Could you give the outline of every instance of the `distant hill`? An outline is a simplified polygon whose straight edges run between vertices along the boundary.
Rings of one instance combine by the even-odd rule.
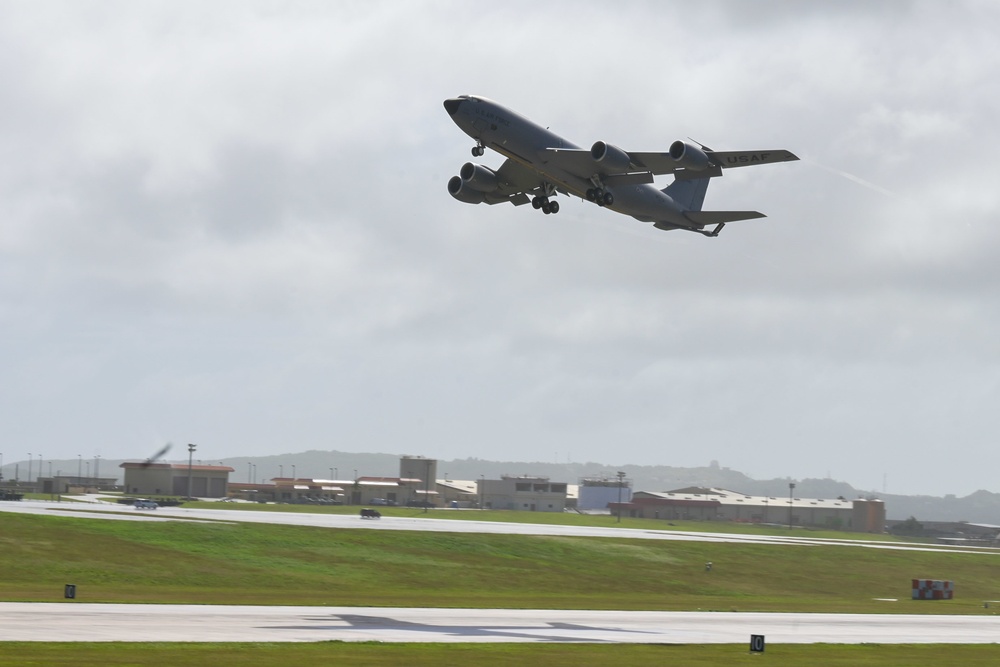
[[[1000,494],[981,490],[962,498],[951,495],[942,497],[894,495],[857,490],[848,483],[829,479],[801,479],[779,478],[767,480],[755,480],[740,472],[715,464],[693,468],[628,465],[615,467],[597,463],[500,461],[468,458],[438,461],[439,478],[475,480],[481,477],[496,478],[502,475],[534,475],[574,484],[582,477],[602,477],[614,480],[618,471],[623,471],[635,490],[662,491],[691,486],[719,487],[751,495],[766,495],[781,498],[788,497],[788,482],[795,482],[795,497],[855,499],[859,497],[880,498],[886,502],[887,518],[903,520],[912,516],[922,521],[962,521],[1000,525]],[[253,480],[263,482],[280,475],[316,478],[354,479],[355,475],[380,476],[398,476],[400,454],[368,453],[310,450],[304,452],[255,457],[234,457],[213,460],[195,459],[195,463],[228,465],[235,468],[230,480],[238,482]],[[121,476],[120,460],[101,459],[100,471],[101,477]],[[73,460],[52,460],[52,470],[74,475],[80,462]],[[4,479],[13,477],[15,463],[3,466]],[[27,472],[23,461],[20,467],[21,476]],[[170,462],[187,463],[187,458]]]

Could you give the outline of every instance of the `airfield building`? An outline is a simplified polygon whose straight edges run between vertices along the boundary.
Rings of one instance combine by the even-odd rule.
[[[862,532],[883,532],[885,524],[885,507],[883,501],[862,499],[850,501],[843,498],[825,499],[767,496],[752,496],[723,489],[692,487],[665,492],[636,492],[629,503],[611,503],[612,512],[617,512],[619,508],[625,516],[671,520],[717,520],[756,523],[769,523],[851,530]]]
[[[578,490],[578,509],[582,511],[607,510],[611,503],[621,502],[626,503],[632,500],[632,481],[628,479],[622,479],[603,477],[587,477],[580,479]]]
[[[501,509],[531,511],[563,512],[566,508],[568,488],[566,483],[551,482],[548,477],[536,477],[524,476],[520,477],[502,476],[499,480],[479,479],[479,493],[483,508],[488,509]]]
[[[221,498],[226,496],[229,474],[235,470],[228,466],[137,462],[125,462],[119,465],[124,471],[124,489],[126,494],[189,496],[208,498]]]

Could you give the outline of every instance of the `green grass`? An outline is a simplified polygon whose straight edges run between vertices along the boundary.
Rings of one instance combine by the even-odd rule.
[[[379,506],[378,511],[386,517],[421,518],[468,521],[501,522],[670,531],[682,531],[820,538],[843,540],[856,539],[920,543],[919,539],[880,534],[857,533],[797,526],[790,530],[778,524],[765,525],[722,521],[694,521],[646,519],[623,517],[620,522],[615,516],[604,514],[579,514],[575,512],[533,512],[527,511],[430,509],[426,512],[418,508]],[[187,508],[323,514],[358,515],[360,506],[339,506],[245,503],[234,503],[211,501],[192,501],[183,504]]]
[[[700,645],[490,644],[378,644],[374,643],[246,644],[195,644],[63,643],[41,644],[13,642],[1,644],[0,667],[32,665],[87,667],[112,667],[156,665],[183,665],[213,667],[220,665],[315,664],[439,666],[444,665],[512,665],[539,664],[554,667],[577,667],[590,664],[653,665],[671,664],[688,666],[747,665],[777,667],[809,665],[813,667],[901,667],[917,665],[996,665],[1000,652],[995,645],[768,645],[764,654],[750,654],[745,645]]]
[[[982,602],[1000,598],[1000,555],[895,551],[841,546],[788,546],[594,538],[464,534],[337,529],[217,522],[127,522],[13,514],[0,514],[0,599],[10,601],[61,601],[64,583],[76,583],[79,602],[215,603],[242,604],[688,610],[791,611],[993,614]],[[910,578],[955,579],[959,597],[951,601],[910,601]],[[898,598],[898,602],[880,602],[872,598]],[[704,570],[706,560],[714,563],[711,573]]]

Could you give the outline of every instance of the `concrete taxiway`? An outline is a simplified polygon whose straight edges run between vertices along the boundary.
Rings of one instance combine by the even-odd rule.
[[[88,503],[24,501],[0,503],[0,512],[17,512],[89,518],[144,521],[182,520],[223,521],[307,526],[325,528],[465,533],[618,538],[733,543],[775,544],[807,546],[845,546],[877,549],[958,553],[978,553],[995,557],[1000,555],[998,549],[850,539],[831,539],[791,536],[701,532],[498,522],[430,518],[426,515],[411,517],[384,517],[379,520],[361,520],[358,515],[260,511],[231,509],[190,509],[181,507],[140,510],[112,503]]]
[[[302,642],[335,641],[425,642],[579,642],[699,644],[712,643],[748,643],[752,634],[764,635],[768,643],[1000,643],[1000,618],[989,616],[815,614],[529,610],[302,607],[89,604],[88,603],[0,603],[0,641],[169,642]]]
[[[291,642],[332,641],[437,642],[616,642],[639,643],[748,643],[751,635],[764,635],[768,643],[1000,643],[1000,617],[938,615],[666,612],[318,607],[292,607],[92,604],[69,601],[62,603],[0,603],[0,641]],[[452,520],[424,517],[386,517],[377,521],[363,521],[356,515],[175,508],[141,511],[118,505],[27,501],[0,504],[0,512],[18,512],[83,518],[143,521],[215,521],[282,524],[337,529],[421,531],[780,544],[804,547],[826,545],[899,550],[978,553],[990,559],[1000,554],[999,550],[873,541],[733,534]]]

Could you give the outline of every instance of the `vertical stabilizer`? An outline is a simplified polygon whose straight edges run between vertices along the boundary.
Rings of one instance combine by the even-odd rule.
[[[701,211],[710,179],[706,178],[693,178],[677,179],[662,191],[674,200],[683,211]]]

